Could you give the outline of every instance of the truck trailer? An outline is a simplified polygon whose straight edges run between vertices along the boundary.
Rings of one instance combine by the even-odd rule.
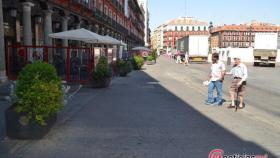
[[[209,36],[207,35],[189,35],[187,36],[182,38],[178,40],[177,41],[177,48],[180,52],[185,53],[187,52],[189,57],[189,61],[192,62],[207,62],[209,49]]]
[[[268,65],[274,67],[275,67],[276,64],[277,52],[278,34],[276,33],[256,33],[255,36],[255,43],[253,52],[254,58],[254,66],[258,66],[262,64]]]

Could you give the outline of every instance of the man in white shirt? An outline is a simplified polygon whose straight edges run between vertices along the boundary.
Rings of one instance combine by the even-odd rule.
[[[241,61],[240,57],[234,57],[234,65],[230,72],[226,73],[232,75],[233,80],[229,91],[231,98],[232,102],[231,105],[228,106],[228,108],[235,108],[235,99],[234,97],[237,92],[238,92],[239,96],[239,100],[240,102],[238,106],[239,109],[243,109],[244,108],[243,104],[244,100],[245,89],[246,81],[248,77],[248,73],[247,68],[245,64],[241,63]]]
[[[213,53],[212,56],[212,62],[211,71],[209,74],[208,79],[209,83],[208,88],[208,98],[206,104],[207,105],[212,105],[210,104],[219,105],[217,106],[222,105],[222,89],[225,72],[226,68],[225,69],[225,65],[223,62],[219,61],[219,54],[217,53]],[[213,92],[215,88],[217,92],[217,96],[215,101],[213,98]]]

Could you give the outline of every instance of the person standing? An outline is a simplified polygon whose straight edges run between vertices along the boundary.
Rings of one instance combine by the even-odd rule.
[[[189,65],[189,59],[188,52],[186,50],[185,56],[184,65],[187,66]]]
[[[231,104],[227,107],[230,108],[235,108],[235,106],[238,106],[239,109],[243,109],[244,107],[244,98],[246,81],[248,77],[248,73],[246,65],[242,63],[240,57],[234,57],[234,65],[230,72],[225,73],[228,75],[232,75],[233,80],[231,84],[229,92],[230,94],[231,100]],[[239,98],[239,105],[236,105],[235,102],[235,97],[234,97],[238,92]]]
[[[209,73],[208,80],[209,85],[208,86],[208,95],[207,102],[204,104],[208,105],[212,105],[212,104],[220,106],[223,103],[222,98],[222,90],[223,82],[225,74],[225,69],[226,71],[225,65],[223,62],[219,61],[219,54],[217,53],[213,53],[212,55],[212,59],[211,72]],[[216,99],[213,99],[213,94],[215,88],[217,92],[217,96]]]
[[[180,52],[179,49],[176,53],[176,61],[177,65],[179,62],[181,64],[182,63],[181,58]]]

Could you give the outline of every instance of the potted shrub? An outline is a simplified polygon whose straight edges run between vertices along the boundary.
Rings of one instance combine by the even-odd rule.
[[[155,48],[151,53],[151,55],[153,58],[156,64],[156,60],[158,56],[157,54],[157,50]]]
[[[134,70],[140,70],[144,64],[144,60],[142,56],[138,55],[137,55],[133,57],[131,63],[132,61],[132,63]]]
[[[131,65],[129,61],[121,60],[119,61],[117,66],[118,66],[120,76],[123,77],[127,76],[127,74],[131,72]]]
[[[95,88],[105,88],[109,86],[111,82],[112,74],[111,68],[110,67],[108,63],[108,61],[106,57],[102,56],[103,57],[100,57],[98,64],[97,64],[95,69],[92,74],[92,87]]]
[[[155,63],[154,57],[150,55],[147,57],[147,63],[146,61],[147,65],[151,65]]]
[[[6,118],[6,124],[7,134],[10,138],[23,139],[39,139],[43,137],[50,129],[56,121],[57,116],[57,112],[62,108],[63,104],[63,97],[61,81],[57,74],[55,69],[53,66],[46,63],[36,62],[28,65],[20,72],[16,85],[15,93],[16,99],[12,106],[6,110],[5,114]]]

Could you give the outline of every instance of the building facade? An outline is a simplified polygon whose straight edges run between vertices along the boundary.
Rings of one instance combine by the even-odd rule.
[[[51,40],[48,36],[49,33],[57,32],[80,28],[85,28],[101,35],[108,35],[127,43],[130,47],[144,43],[144,15],[139,6],[136,0],[124,1],[126,0],[60,0],[38,1],[3,0],[3,11],[5,34],[5,41],[6,45],[18,43],[26,45],[47,45],[56,44],[67,45],[62,41],[60,42],[55,40]],[[125,6],[127,7],[128,15],[125,15]]]
[[[164,44],[163,42],[164,38],[163,40],[164,33],[163,35],[163,30],[166,26],[165,24],[163,25],[161,25],[154,30],[151,37],[151,47],[154,49],[156,49],[160,51],[161,50],[163,50]]]
[[[150,15],[148,6],[149,2],[149,0],[138,0],[139,5],[143,7],[144,11],[144,19],[145,17],[144,26],[145,24],[144,31],[145,35],[144,39],[145,43],[145,46],[149,46],[150,44],[150,33],[149,24],[150,18],[149,20]]]
[[[265,32],[269,33],[278,32],[280,37],[280,26],[277,26],[272,24],[256,22],[252,22],[252,23],[236,25],[227,25],[214,27],[210,30],[211,34],[211,48],[229,48],[227,47],[236,48],[245,48],[254,47],[255,37],[255,33]]]
[[[107,35],[127,43],[128,49],[140,45],[144,45],[144,14],[136,0],[47,0],[49,1],[41,0],[1,0],[0,7],[2,12],[3,9],[3,15],[0,11],[0,28],[1,48],[4,51],[0,51],[1,60],[6,59],[4,58],[7,46],[17,45],[48,46],[78,46],[82,43],[73,41],[55,39],[51,39],[48,35],[52,33],[75,29],[81,28],[85,28],[101,35]],[[5,61],[1,61],[0,66],[0,75],[5,74]],[[3,40],[6,42],[1,42]]]
[[[188,35],[209,35],[208,26],[208,22],[198,20],[191,17],[179,17],[179,18],[171,20],[165,26],[164,24],[163,31],[164,36],[163,39],[163,48],[169,51],[172,49],[176,49],[176,41],[179,39]]]

